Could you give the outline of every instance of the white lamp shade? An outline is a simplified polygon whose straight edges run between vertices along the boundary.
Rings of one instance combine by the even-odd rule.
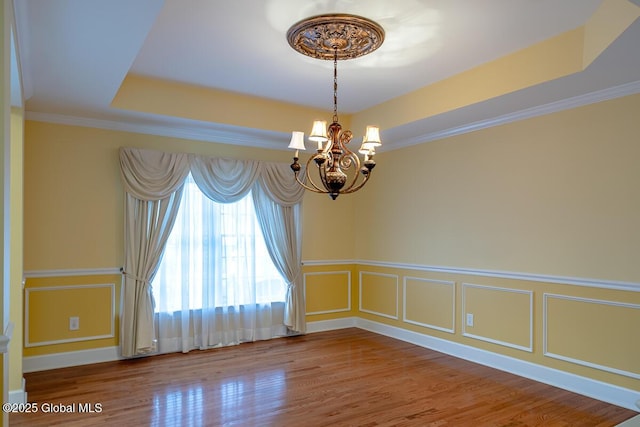
[[[327,121],[314,121],[311,133],[308,140],[319,142],[323,142],[328,140],[327,131]]]
[[[375,154],[375,147],[380,145],[381,144],[373,143],[363,142],[359,149],[359,153],[362,154]]]
[[[305,150],[304,141],[304,132],[297,131],[293,131],[292,134],[291,140],[289,145],[288,148],[292,149],[301,150]]]
[[[382,145],[380,138],[379,132],[379,128],[376,126],[367,126],[366,129],[365,135],[363,139],[363,148],[367,143],[367,147],[377,147]]]

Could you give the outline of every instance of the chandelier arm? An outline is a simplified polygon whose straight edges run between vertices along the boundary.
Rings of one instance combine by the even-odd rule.
[[[364,175],[364,179],[362,180],[358,186],[354,187],[350,186],[345,190],[340,192],[340,194],[347,194],[352,193],[357,191],[364,186],[370,177],[371,176],[371,172],[370,172],[366,175]]]
[[[347,149],[347,153],[345,153],[341,156],[340,161],[341,166],[344,166],[347,170],[354,166],[355,173],[349,185],[341,190],[340,193],[348,193],[359,181],[360,162],[359,158],[355,154],[348,150]],[[345,166],[345,160],[348,160],[348,164]]]
[[[299,184],[304,188],[309,191],[311,191],[317,193],[325,193],[325,192],[321,190],[314,186],[315,187],[310,187],[300,180],[299,176],[299,172],[295,172],[295,178],[298,183]]]
[[[337,160],[340,167],[345,170],[348,170],[352,168],[355,170],[355,174],[350,181],[349,185],[345,188],[341,189],[339,193],[347,192],[359,182],[359,173],[361,164],[360,160],[356,154],[347,148],[347,144],[352,140],[352,132],[348,130],[341,132],[338,139],[338,144],[342,153]]]
[[[312,168],[310,166],[312,161],[319,157],[322,157],[321,154],[317,154],[312,156],[308,159],[305,167],[306,171],[307,180],[314,189],[312,191],[320,193],[326,193],[326,191],[317,186],[315,182],[312,178],[310,172]],[[323,170],[323,167],[316,167],[319,171]],[[305,188],[309,189],[311,188],[307,185],[302,184],[306,187]],[[323,181],[322,176],[320,176],[321,183]]]
[[[358,169],[360,165],[360,160],[356,154],[348,149],[345,144],[341,140],[340,147],[342,152],[338,159],[340,167],[347,169],[351,168],[351,163],[357,163]]]
[[[307,190],[315,193],[324,194],[328,194],[331,192],[328,190],[319,188],[309,177],[309,175],[307,175],[309,181],[312,185],[312,187],[306,184],[299,179],[299,173],[295,173],[295,178],[298,183]],[[345,189],[340,190],[338,194],[347,194],[355,192],[362,188],[371,176],[372,172],[369,172],[363,179],[360,184],[355,187],[353,186],[358,179],[357,176],[350,186]]]

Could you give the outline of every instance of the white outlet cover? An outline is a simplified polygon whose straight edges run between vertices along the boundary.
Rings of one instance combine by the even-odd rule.
[[[69,330],[78,330],[79,328],[79,317],[70,317],[69,320]]]
[[[474,318],[473,314],[469,313],[467,313],[466,316],[466,325],[472,327],[474,324]]]

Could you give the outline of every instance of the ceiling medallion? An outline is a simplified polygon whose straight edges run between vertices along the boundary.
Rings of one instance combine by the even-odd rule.
[[[374,159],[376,148],[382,145],[378,126],[367,126],[358,153],[364,156],[362,162],[357,154],[346,147],[354,136],[350,130],[344,130],[338,121],[337,94],[338,85],[337,74],[337,64],[339,60],[356,58],[370,53],[377,49],[384,40],[384,30],[376,23],[360,16],[341,14],[333,14],[312,17],[294,24],[287,33],[287,39],[292,48],[304,55],[324,60],[333,60],[334,65],[333,80],[333,121],[327,128],[327,122],[323,120],[316,120],[313,125],[309,140],[317,143],[317,152],[309,157],[304,170],[299,161],[299,150],[305,150],[303,131],[294,131],[288,148],[296,150],[291,166],[296,180],[303,188],[312,192],[328,194],[334,200],[341,194],[353,193],[363,187],[370,178],[376,163]],[[315,169],[319,175],[314,179],[310,173]]]
[[[333,60],[337,51],[337,60],[353,59],[373,52],[383,43],[385,35],[383,28],[375,22],[363,17],[347,14],[329,14],[315,16],[305,19],[293,25],[287,32],[287,39],[292,48],[302,54],[312,57],[325,60]]]

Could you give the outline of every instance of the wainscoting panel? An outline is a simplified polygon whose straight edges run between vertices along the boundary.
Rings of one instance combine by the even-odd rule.
[[[533,295],[532,291],[462,283],[462,331],[464,336],[529,352],[533,352]],[[469,316],[473,317],[472,321]]]
[[[544,322],[543,339],[545,356],[615,373],[640,380],[640,305],[555,294],[544,294],[543,318]]]
[[[115,284],[105,284],[67,285],[25,288],[25,347],[32,347],[108,338],[113,338],[115,334]],[[70,317],[76,317],[80,320],[78,330],[70,330]]]
[[[360,287],[359,292],[360,298],[359,311],[393,319],[398,319],[398,286],[399,279],[398,275],[392,274],[385,274],[376,272],[360,271],[359,281]]]
[[[405,276],[403,282],[403,322],[451,333],[455,333],[455,282],[451,281],[434,280],[409,276]]]
[[[306,298],[306,315],[311,315],[342,312],[347,312],[351,310],[351,271],[328,271],[326,272],[310,272],[304,274],[304,286]]]

